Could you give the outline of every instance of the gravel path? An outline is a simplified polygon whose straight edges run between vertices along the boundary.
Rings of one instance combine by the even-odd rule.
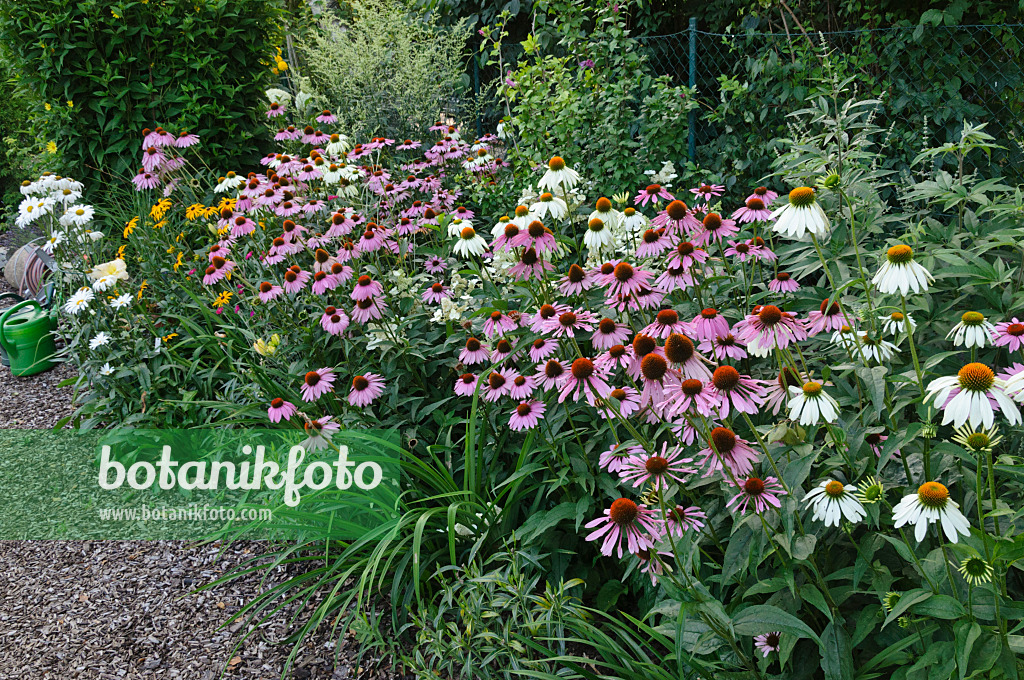
[[[240,563],[268,549],[261,542],[237,542],[221,554],[217,545],[198,546],[176,541],[0,541],[0,680],[126,680],[143,679],[212,680],[216,678],[270,680],[281,677],[292,644],[281,644],[292,630],[289,623],[294,610],[285,607],[238,646],[246,631],[241,622],[222,628],[227,619],[260,592],[296,574],[281,567],[262,581],[260,572],[199,593],[196,589],[221,577]],[[64,363],[52,371],[25,378],[14,378],[7,367],[0,367],[0,429],[21,428],[49,429],[72,412],[72,387],[57,388],[59,382],[74,375],[74,368]],[[395,680],[402,677],[378,659],[356,659],[357,645],[345,635],[339,642],[325,629],[307,640],[288,677],[303,680]],[[10,245],[17,234],[0,234],[0,248]],[[0,293],[10,290],[0,272]]]

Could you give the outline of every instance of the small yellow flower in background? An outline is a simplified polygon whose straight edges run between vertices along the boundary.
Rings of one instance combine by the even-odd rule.
[[[155,222],[162,221],[167,212],[170,208],[172,204],[171,200],[168,198],[164,198],[159,201],[151,208],[150,215],[151,219]]]
[[[232,293],[228,291],[225,291],[221,293],[213,300],[212,305],[215,308],[219,308],[229,304],[232,296]]]
[[[226,226],[216,230],[218,231],[216,232],[218,236],[223,236],[227,234],[230,230],[231,228],[230,226]]]
[[[271,356],[275,354],[280,343],[280,336],[274,333],[269,342],[265,341],[260,337],[254,344],[254,350],[261,356]]]
[[[51,104],[47,102],[48,103],[44,103],[44,107],[46,111],[50,111],[53,109],[52,108]]]
[[[175,264],[173,265],[173,269],[176,273],[182,264],[183,256],[183,252],[179,251],[177,257]]]
[[[173,254],[175,250],[174,246],[169,246],[166,251],[167,254]]]
[[[51,154],[57,154],[57,144],[53,141],[49,141],[46,145],[46,150]]]
[[[179,335],[176,333],[171,333],[163,337],[162,340],[165,344]]]
[[[139,220],[138,216],[135,216],[127,223],[123,233],[123,238],[127,239],[133,232],[137,225]]]
[[[73,101],[71,100],[67,100],[67,104],[68,108],[73,108],[74,106]]]
[[[175,239],[176,243],[180,243],[184,236],[184,232],[179,232],[179,233]]]
[[[137,300],[141,300],[142,295],[148,286],[147,280],[143,280],[137,295]]]
[[[167,220],[163,220],[154,224],[154,229],[162,229],[167,224]]]
[[[207,208],[202,204],[196,203],[189,206],[186,210],[185,216],[188,221],[193,221],[201,217],[205,217],[207,214]]]
[[[121,245],[118,250],[117,252],[116,259],[124,260],[124,256],[126,247],[126,245]]]

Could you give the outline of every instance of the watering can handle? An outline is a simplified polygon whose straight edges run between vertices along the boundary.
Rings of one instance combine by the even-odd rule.
[[[13,356],[15,352],[13,343],[9,344],[4,333],[4,326],[7,319],[16,311],[28,306],[34,305],[39,308],[40,306],[36,300],[27,300],[18,303],[4,312],[0,318],[0,345],[9,356]]]

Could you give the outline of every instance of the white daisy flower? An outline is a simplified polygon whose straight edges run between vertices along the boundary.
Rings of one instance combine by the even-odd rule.
[[[110,301],[110,305],[115,309],[121,309],[132,303],[133,295],[125,293]]]
[[[954,346],[958,346],[983,348],[988,344],[994,342],[993,335],[995,328],[980,312],[968,311],[963,314],[960,322],[953,327],[946,336],[947,341],[952,337]]]
[[[95,211],[93,207],[89,205],[71,205],[59,219],[60,224],[65,227],[76,226],[84,226],[92,220]]]
[[[1012,386],[997,378],[991,368],[984,364],[975,362],[965,365],[956,376],[945,376],[931,381],[928,386],[925,402],[934,400],[935,406],[944,411],[942,425],[953,423],[956,429],[968,421],[974,429],[983,424],[985,428],[992,428],[994,421],[994,408],[1001,411],[1010,424],[1018,424],[1022,421],[1019,411],[1007,392]]]
[[[74,294],[69,299],[63,306],[63,310],[70,315],[76,315],[89,307],[89,303],[95,298],[93,291],[87,287],[82,287]]]
[[[51,196],[55,202],[60,203],[66,206],[73,204],[82,197],[82,192],[68,188],[66,189],[56,190]]]
[[[115,286],[119,279],[113,275],[105,275],[94,281],[92,286],[94,291],[100,292],[104,292]]]
[[[890,315],[878,317],[879,321],[883,323],[882,328],[883,333],[895,336],[901,333],[905,333],[908,322],[911,330],[916,328],[916,323],[909,314],[905,315],[901,312],[896,311]]]
[[[912,248],[904,244],[899,244],[888,249],[886,259],[872,280],[872,284],[881,292],[887,294],[893,294],[898,291],[904,297],[911,291],[915,293],[926,293],[930,283],[934,283],[934,277],[922,266],[913,259],[914,254]]]
[[[90,349],[94,350],[109,343],[111,338],[109,334],[105,332],[99,332],[90,340],[89,345]]]
[[[486,251],[487,247],[486,241],[476,233],[472,227],[465,227],[459,235],[459,239],[453,247],[453,252],[467,259],[472,256],[480,256]]]
[[[839,406],[835,399],[823,391],[822,383],[811,381],[804,384],[801,388],[789,387],[790,398],[788,404],[791,419],[804,426],[815,425],[822,421],[830,423],[835,421],[837,417]]]
[[[22,228],[26,227],[37,219],[49,213],[51,205],[48,199],[42,199],[30,197],[23,200],[19,206],[19,214],[15,222],[18,227]]]
[[[838,481],[832,480],[825,480],[812,490],[805,496],[804,501],[814,508],[813,519],[822,521],[827,526],[839,527],[842,517],[855,524],[865,518],[866,512],[863,506],[856,496],[857,487],[849,484],[845,485]]]
[[[577,185],[580,179],[580,175],[575,171],[567,167],[564,160],[560,157],[556,156],[551,158],[548,164],[548,169],[538,183],[539,188],[548,190],[555,193],[561,185],[566,193]]]
[[[770,219],[776,220],[772,230],[794,240],[805,240],[808,233],[819,239],[824,239],[830,234],[831,226],[830,221],[821,206],[817,203],[814,190],[808,187],[797,187],[790,192],[788,202],[771,213]]]
[[[84,227],[76,236],[76,240],[80,243],[93,242],[97,241],[103,238],[103,233],[89,228],[90,227]]]
[[[107,361],[99,370],[100,375],[107,376],[111,375],[116,371]]]
[[[913,524],[915,528],[915,538],[919,543],[924,539],[929,524],[939,522],[949,542],[958,543],[958,534],[970,536],[970,525],[966,517],[958,510],[959,505],[951,499],[947,488],[940,483],[932,481],[921,485],[916,493],[907,495],[893,508],[894,527],[898,529],[907,524]]]
[[[65,239],[65,235],[63,231],[54,231],[50,237],[44,241],[41,247],[48,254],[53,254],[56,249]]]

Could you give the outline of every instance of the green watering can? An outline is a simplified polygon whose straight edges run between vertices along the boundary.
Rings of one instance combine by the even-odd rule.
[[[48,314],[42,308],[36,300],[26,300],[15,305],[4,312],[0,318],[0,345],[9,361],[12,374],[16,376],[29,376],[52,369],[56,364],[53,359],[57,352],[53,332],[57,327],[57,317],[56,310]]]

